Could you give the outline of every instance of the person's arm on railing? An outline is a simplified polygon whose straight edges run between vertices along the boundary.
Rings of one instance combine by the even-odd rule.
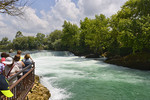
[[[16,74],[9,78],[8,79],[8,80],[12,80],[14,78],[27,69],[32,65],[34,64],[31,64],[29,65],[21,70],[22,71],[17,72]]]
[[[23,61],[21,61],[23,67],[25,67],[25,63],[24,65]]]
[[[31,55],[30,58],[33,64],[33,62],[34,62],[32,58],[31,59]]]

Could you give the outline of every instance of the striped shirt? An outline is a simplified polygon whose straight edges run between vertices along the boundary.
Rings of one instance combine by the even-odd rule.
[[[2,74],[5,66],[4,65],[3,63],[0,63],[0,74]]]

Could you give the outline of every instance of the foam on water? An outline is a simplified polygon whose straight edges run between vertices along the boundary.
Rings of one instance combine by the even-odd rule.
[[[147,93],[150,93],[150,73],[148,72],[140,71],[131,69],[108,64],[104,63],[101,59],[87,59],[83,57],[79,57],[75,56],[68,52],[53,52],[43,51],[45,52],[41,52],[37,53],[31,55],[35,61],[36,65],[36,71],[35,71],[37,75],[41,76],[42,84],[46,86],[50,91],[52,95],[51,99],[49,100],[108,100],[118,98],[118,100],[142,100],[145,96],[145,100],[149,100],[146,98],[150,98]],[[142,92],[147,91],[146,94]],[[109,95],[111,97],[109,97],[105,95]],[[133,95],[130,94],[132,93]]]
[[[67,93],[65,89],[59,88],[55,87],[57,86],[54,87],[50,84],[54,84],[53,83],[54,78],[42,77],[41,78],[41,84],[42,84],[47,87],[50,91],[51,95],[51,98],[48,100],[64,100],[68,98],[70,98],[68,97],[72,94],[71,93]]]
[[[47,87],[50,91],[51,92],[51,96],[50,100],[64,100],[68,98],[70,98],[68,97],[72,94],[68,92],[64,89],[66,88],[61,88],[57,87],[57,84],[55,84],[55,87],[51,85],[54,85],[53,82],[58,79],[58,76],[55,76],[56,74],[51,77],[49,77],[50,76],[51,76],[50,74],[57,73],[59,73],[60,72],[59,67],[59,65],[57,65],[58,61],[60,65],[63,61],[59,60],[59,61],[56,59],[61,59],[63,58],[58,56],[60,56],[59,54],[56,56],[54,56],[54,54],[50,52],[40,52],[42,53],[32,54],[32,56],[36,63],[36,69],[35,73],[41,77],[41,83]],[[72,56],[66,53],[61,53],[61,57],[62,55],[65,56]],[[67,73],[67,71],[65,70],[60,71],[62,72],[63,73]],[[46,76],[48,73],[48,78],[47,76]],[[68,73],[70,73],[69,71]]]

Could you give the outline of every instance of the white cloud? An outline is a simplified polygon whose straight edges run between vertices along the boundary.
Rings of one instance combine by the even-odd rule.
[[[123,5],[125,1],[128,1],[126,0],[79,0],[78,4],[80,9],[80,13],[81,12],[86,16],[94,17],[93,16],[93,15],[98,14],[103,14],[107,16],[108,17],[115,13],[119,10],[121,5]]]
[[[50,8],[52,8],[51,11],[47,12],[49,13],[42,11],[41,14],[42,14],[44,19],[47,19],[48,23],[49,21],[51,31],[55,30],[56,29],[62,29],[62,26],[64,22],[64,20],[67,20],[72,22],[77,23],[79,16],[80,12],[79,14],[79,10],[73,2],[70,1],[72,0],[55,0],[55,4],[56,3],[53,7]]]
[[[39,18],[36,14],[35,10],[31,8],[26,8],[25,13],[23,17],[23,19],[19,18],[15,19],[17,18],[12,18],[11,23],[14,27],[14,28],[19,29],[23,29],[23,31],[27,32],[25,33],[30,32],[38,32],[36,31],[43,32],[41,31],[45,32],[48,30],[45,30],[49,28],[47,27],[49,24],[45,19]]]
[[[96,15],[94,14],[104,14],[109,17],[110,16],[115,13],[119,10],[121,5],[123,5],[126,0],[79,0],[77,4],[76,4],[70,0],[55,0],[55,5],[51,7],[51,10],[46,12],[47,11],[36,11],[36,9],[28,7],[25,7],[24,17],[22,18],[20,18],[12,16],[4,15],[0,15],[0,39],[5,36],[8,37],[10,38],[8,39],[12,39],[14,38],[17,31],[21,31],[24,35],[34,35],[39,32],[42,33],[46,33],[48,34],[56,29],[62,29],[62,27],[64,20],[67,20],[71,22],[79,25],[79,21],[84,19],[86,17],[92,18]],[[42,15],[40,17],[36,14],[39,13]]]
[[[58,16],[60,16],[65,19],[71,19],[72,20],[77,19],[79,12],[79,10],[73,2],[70,1],[72,0],[60,0],[58,1],[57,1],[55,6],[53,7],[51,12],[55,15]]]
[[[22,18],[18,17],[11,16],[5,15],[1,16],[0,19],[0,26],[4,26],[2,27],[0,27],[1,31],[0,34],[1,38],[5,36],[10,37],[8,38],[13,39],[17,31],[19,31],[23,32],[23,35],[34,35],[39,32],[44,33],[50,32],[49,29],[49,25],[48,21],[44,20],[46,19],[39,18],[36,14],[34,9],[28,7],[24,8],[26,9],[24,13],[24,16]],[[5,21],[5,25],[4,23]]]

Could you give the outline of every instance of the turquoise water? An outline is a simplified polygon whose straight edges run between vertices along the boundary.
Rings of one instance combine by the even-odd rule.
[[[41,76],[41,81],[50,91],[52,95],[53,96],[49,99],[52,100],[150,100],[150,71],[141,71],[127,68],[113,65],[107,64],[102,61],[104,59],[88,59],[81,57],[74,56],[74,55],[68,52],[53,52],[43,51],[41,52],[32,54],[32,56],[36,63],[36,74],[40,76]]]

